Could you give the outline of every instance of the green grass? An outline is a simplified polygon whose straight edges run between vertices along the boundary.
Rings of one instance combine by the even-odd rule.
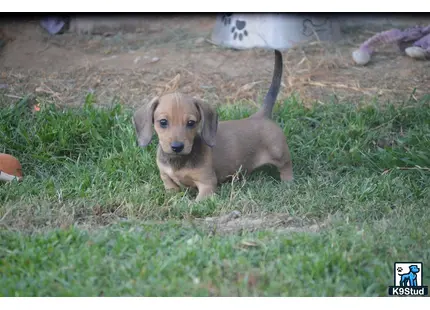
[[[90,95],[82,107],[62,109],[43,104],[40,113],[31,113],[25,99],[12,106],[0,106],[0,150],[20,158],[25,174],[24,182],[0,183],[0,296],[311,296],[385,296],[393,280],[392,270],[394,261],[420,261],[424,263],[424,284],[430,284],[430,217],[428,209],[430,200],[430,100],[405,103],[399,106],[381,105],[325,104],[306,109],[294,98],[276,106],[275,119],[284,129],[292,154],[295,178],[292,184],[281,183],[275,169],[262,169],[246,179],[222,185],[216,196],[206,201],[194,203],[196,192],[188,191],[173,195],[164,192],[155,162],[156,138],[146,150],[136,147],[130,111],[119,105],[108,108],[96,108]],[[288,230],[289,222],[267,223],[267,229],[220,231],[210,229],[195,218],[215,217],[234,210],[241,211],[243,220],[252,215],[262,218],[287,215],[307,223],[325,223],[319,231],[313,232],[305,226],[302,232]],[[249,104],[218,107],[221,119],[241,118],[255,111]]]

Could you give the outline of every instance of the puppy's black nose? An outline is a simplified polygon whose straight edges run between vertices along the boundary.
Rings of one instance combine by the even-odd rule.
[[[172,142],[171,144],[171,148],[174,152],[179,153],[184,149],[184,143],[180,142]]]

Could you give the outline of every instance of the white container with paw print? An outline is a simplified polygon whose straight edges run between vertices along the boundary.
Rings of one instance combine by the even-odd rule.
[[[278,49],[287,49],[299,43],[318,40],[325,41],[335,41],[340,39],[340,26],[338,21],[334,18],[319,15],[317,16],[278,13],[274,14],[234,14],[226,13],[218,15],[211,39],[213,43],[222,46],[238,49],[263,48]]]

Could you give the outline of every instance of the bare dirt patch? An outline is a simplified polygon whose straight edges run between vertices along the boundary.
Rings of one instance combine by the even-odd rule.
[[[239,100],[257,101],[267,88],[270,82],[273,64],[273,52],[257,49],[253,50],[237,51],[215,46],[207,41],[215,21],[215,15],[171,16],[145,17],[134,32],[94,34],[93,35],[72,33],[50,36],[38,25],[38,21],[26,21],[3,23],[2,30],[9,39],[0,51],[0,84],[6,85],[1,91],[12,101],[29,94],[45,95],[60,104],[80,105],[89,91],[94,92],[99,104],[109,104],[114,101],[133,106],[139,105],[147,101],[153,96],[166,90],[175,89],[201,97],[209,101],[223,103]],[[403,55],[395,48],[386,47],[375,55],[367,67],[357,67],[352,62],[351,53],[359,44],[378,31],[390,28],[369,24],[369,27],[344,27],[344,39],[334,44],[315,42],[291,49],[284,53],[285,63],[284,83],[280,98],[285,98],[295,91],[307,102],[332,100],[357,102],[375,98],[396,101],[408,99],[414,90],[416,98],[423,96],[430,85],[430,62],[413,60]]]
[[[317,233],[327,226],[328,222],[318,222],[314,220],[301,219],[296,217],[293,217],[288,214],[280,213],[261,214],[257,213],[247,214],[242,216],[237,210],[232,212],[218,217],[210,217],[203,219],[199,219],[195,221],[197,223],[206,230],[215,234],[226,234],[267,230],[275,230],[282,233],[296,232]]]
[[[17,202],[13,208],[9,207],[5,213],[0,216],[0,227],[12,231],[37,232],[55,229],[67,229],[73,225],[88,230],[95,230],[121,222],[142,225],[163,224],[166,220],[145,220],[139,217],[130,219],[120,206],[105,206],[95,205],[91,207],[79,202],[64,204],[59,203],[53,207],[52,202],[38,201],[33,205]],[[224,235],[260,231],[275,231],[279,233],[293,233],[297,232],[310,233],[318,233],[328,227],[331,221],[330,217],[325,220],[294,217],[287,213],[272,212],[274,213],[258,212],[242,213],[236,210],[216,216],[199,218],[190,217],[184,220],[169,219],[168,221],[181,223],[184,227],[193,228],[203,233],[211,235]]]

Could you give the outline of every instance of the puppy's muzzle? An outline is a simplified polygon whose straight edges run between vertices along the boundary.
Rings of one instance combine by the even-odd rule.
[[[176,141],[171,143],[171,147],[172,151],[176,153],[180,153],[184,148],[184,143],[180,142],[176,142]]]

